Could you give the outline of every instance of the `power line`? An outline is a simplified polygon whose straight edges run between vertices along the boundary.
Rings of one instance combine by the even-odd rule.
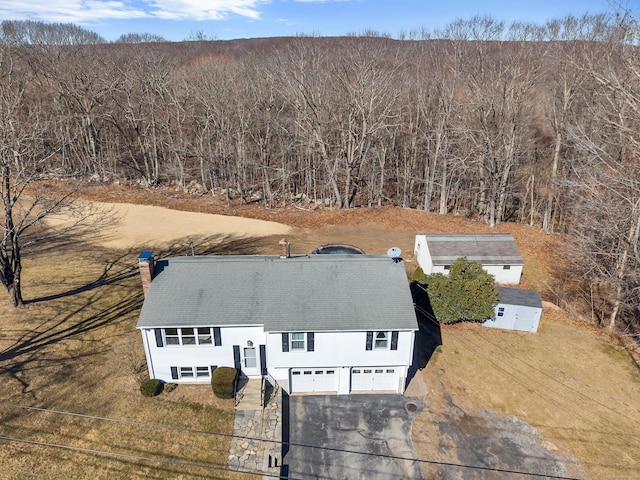
[[[577,478],[525,472],[513,470],[463,464],[383,454],[358,451],[339,448],[313,445],[291,442],[280,442],[276,440],[271,440],[230,434],[157,424],[104,417],[28,406],[0,402],[0,406],[78,417],[141,426],[208,435],[259,441],[270,443],[280,443],[285,446],[317,449],[332,452],[362,455],[372,457],[421,463],[435,465],[501,473],[517,474],[532,477],[548,478],[560,480],[582,480]],[[0,435],[0,439],[5,439],[56,447],[82,450],[90,453],[94,450],[79,447],[74,447],[22,439],[16,439]],[[114,453],[112,455],[125,456],[129,455]],[[95,450],[107,454],[111,452]],[[146,457],[138,457],[141,459],[151,459]],[[139,456],[132,455],[133,459]]]
[[[3,440],[61,449],[86,453],[110,456],[121,458],[154,462],[159,463],[175,465],[185,467],[205,469],[209,470],[248,474],[249,475],[274,478],[281,478],[280,475],[271,474],[264,472],[256,472],[252,471],[236,470],[228,468],[181,461],[154,457],[149,457],[138,455],[115,452],[97,449],[92,449],[81,447],[53,443],[0,435],[0,440]],[[296,478],[290,478],[290,480],[304,480]]]
[[[611,411],[620,415],[625,415],[621,412],[617,412],[606,405],[571,387],[560,380],[532,365],[516,355],[486,338],[486,336],[479,337],[503,352],[528,366],[537,370],[542,374],[566,388],[575,392],[585,398]],[[536,357],[531,357],[535,360],[574,381],[610,400],[620,404],[636,412],[640,412],[637,408],[627,403],[604,392],[593,386],[574,377],[568,373]],[[414,303],[414,307],[434,323],[439,324],[439,322],[435,316],[418,305]],[[426,293],[429,293],[423,286],[416,282],[417,286]],[[479,353],[469,349],[477,355],[483,357]],[[465,342],[458,338],[457,340],[464,344]],[[526,354],[522,349],[514,348]],[[554,400],[554,402],[563,405],[562,403]],[[488,361],[498,367],[494,362]],[[523,383],[526,387],[530,386]],[[504,369],[500,369],[507,373]]]

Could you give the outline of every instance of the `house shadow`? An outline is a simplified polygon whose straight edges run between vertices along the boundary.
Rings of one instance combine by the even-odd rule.
[[[412,380],[416,373],[426,367],[433,354],[438,346],[442,345],[442,339],[440,325],[432,309],[426,288],[416,282],[411,282],[410,289],[414,304],[418,327],[415,337],[413,360],[408,372],[406,386]]]

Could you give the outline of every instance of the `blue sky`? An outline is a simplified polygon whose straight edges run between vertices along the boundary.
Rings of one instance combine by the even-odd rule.
[[[369,29],[390,34],[394,39],[400,32],[423,28],[430,30],[441,27],[458,18],[466,19],[478,14],[491,16],[498,20],[543,23],[547,20],[574,14],[611,12],[613,2],[605,0],[384,0],[46,0],[0,0],[0,20],[31,20],[77,24],[101,34],[106,40],[114,40],[123,33],[154,33],[172,41],[187,39],[200,31],[209,38],[226,39],[283,36],[302,34],[328,36],[356,33]],[[638,0],[630,0],[622,3],[639,11]]]

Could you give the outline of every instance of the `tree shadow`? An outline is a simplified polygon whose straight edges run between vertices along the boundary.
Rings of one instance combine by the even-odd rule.
[[[257,238],[240,238],[228,235],[214,235],[210,236],[192,236],[183,241],[173,243],[167,247],[161,248],[153,253],[158,258],[163,258],[179,256],[202,255],[251,255],[256,254],[264,248],[264,240]],[[25,305],[44,302],[77,295],[89,291],[105,286],[118,283],[138,275],[137,257],[145,248],[137,247],[115,254],[116,258],[110,260],[104,265],[102,273],[94,280],[81,286],[53,294],[25,300]],[[102,256],[110,256],[110,252],[102,252]],[[46,250],[39,250],[38,253],[46,253]],[[273,245],[275,255],[277,245]],[[65,242],[64,238],[59,241]]]
[[[13,344],[0,352],[0,375],[7,374],[21,384],[23,393],[28,393],[30,385],[26,378],[26,372],[33,368],[41,369],[53,367],[65,378],[65,369],[68,369],[80,359],[106,353],[110,348],[101,347],[102,340],[94,340],[98,345],[87,348],[74,348],[68,345],[56,346],[62,342],[72,339],[83,340],[83,335],[101,328],[118,324],[129,319],[129,315],[140,308],[142,303],[142,292],[133,292],[125,297],[119,296],[113,301],[109,301],[106,307],[93,311],[96,304],[104,303],[103,292],[97,291],[83,301],[81,305],[71,310],[67,309],[62,313],[45,320],[37,327],[25,331]],[[55,382],[55,374],[50,381]]]
[[[423,286],[416,282],[411,282],[410,288],[414,304],[418,327],[415,337],[413,360],[407,376],[407,385],[420,369],[425,368],[432,356],[438,346],[442,345],[442,338],[440,325],[432,309],[427,291]]]
[[[147,246],[147,248],[141,248],[136,254],[143,250],[153,250],[156,258],[162,258],[180,256],[229,255],[249,255],[264,254],[266,248],[269,251],[274,255],[278,253],[278,244],[269,237],[240,237],[224,234],[208,235],[187,236],[182,240],[174,242],[166,247],[161,247],[155,250],[153,246]],[[272,244],[272,248],[268,247]]]
[[[107,352],[111,347],[101,347],[102,342],[82,337],[95,330],[130,320],[132,313],[140,310],[143,302],[142,287],[132,287],[130,279],[138,275],[137,255],[144,249],[138,248],[115,252],[95,247],[96,255],[107,259],[100,274],[93,280],[79,286],[28,300],[28,304],[44,306],[48,302],[65,299],[64,305],[54,303],[51,308],[63,309],[57,314],[49,315],[33,328],[16,328],[17,338],[13,344],[0,351],[0,375],[7,374],[21,384],[23,393],[28,393],[30,386],[27,373],[30,369],[54,368],[64,376],[78,360]],[[198,255],[249,255],[258,253],[266,245],[261,238],[241,238],[225,235],[191,237],[182,242],[177,242],[157,252],[160,257],[168,257],[194,253]],[[60,343],[70,339],[97,342],[97,347],[75,348]],[[51,244],[38,250],[37,254],[46,255]],[[126,293],[118,295],[109,287],[117,287]],[[123,329],[121,334],[129,333],[132,328]],[[40,310],[36,309],[29,314],[37,315]],[[60,238],[60,244],[68,245],[64,239]],[[80,304],[68,300],[78,298]],[[276,252],[277,244],[272,250]]]
[[[50,301],[66,297],[73,296],[105,286],[118,283],[133,277],[138,274],[137,264],[130,262],[123,263],[123,260],[130,258],[130,253],[120,254],[116,259],[110,261],[104,265],[102,273],[94,280],[78,287],[52,294],[25,300],[25,305]]]

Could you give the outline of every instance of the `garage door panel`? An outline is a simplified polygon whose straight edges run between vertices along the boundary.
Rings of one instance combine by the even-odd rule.
[[[353,368],[351,373],[351,391],[398,391],[399,369],[391,367],[369,367],[367,368]]]
[[[307,369],[291,369],[291,389],[292,393],[312,392],[328,392],[337,391],[338,379],[337,371],[333,369],[305,368]]]

